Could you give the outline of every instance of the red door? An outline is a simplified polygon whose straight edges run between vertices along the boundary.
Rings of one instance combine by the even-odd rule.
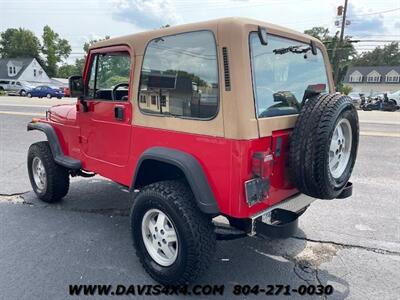
[[[130,87],[131,73],[131,57],[129,48],[125,46],[118,46],[92,50],[89,55],[88,65],[84,74],[85,94],[84,104],[80,103],[79,111],[77,116],[80,127],[80,135],[79,140],[81,147],[82,162],[84,169],[94,172],[121,183],[125,173],[130,151],[131,137],[132,106],[130,100],[131,92]]]

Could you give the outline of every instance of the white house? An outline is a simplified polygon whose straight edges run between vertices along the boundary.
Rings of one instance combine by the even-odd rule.
[[[363,93],[367,95],[378,93],[386,93],[384,92],[392,93],[400,90],[400,66],[377,66],[373,67],[365,66],[355,66],[349,68],[344,79],[344,83],[352,87],[354,92]]]
[[[51,80],[37,60],[34,58],[14,58],[10,59],[0,59],[0,80],[11,80],[26,81],[33,85],[50,84]]]

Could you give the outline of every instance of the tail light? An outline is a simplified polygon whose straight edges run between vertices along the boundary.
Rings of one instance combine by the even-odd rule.
[[[255,152],[252,157],[252,162],[251,169],[252,167],[252,172],[255,178],[245,181],[244,186],[245,187],[246,201],[248,204],[250,206],[263,201],[268,197],[268,193],[270,186],[269,178],[272,174],[273,166],[273,155],[268,152]]]
[[[253,154],[252,161],[252,173],[256,176],[263,179],[266,178],[270,177],[272,175],[273,165],[273,155],[268,152],[256,152]]]

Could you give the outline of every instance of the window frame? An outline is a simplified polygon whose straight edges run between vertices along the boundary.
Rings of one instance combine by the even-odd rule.
[[[255,91],[253,66],[252,57],[251,41],[251,37],[252,33],[258,35],[258,31],[250,31],[248,35],[249,59],[251,74],[251,79],[252,89],[254,108],[254,115],[257,120],[264,120],[274,118],[293,116],[299,115],[299,113],[291,114],[287,114],[274,116],[260,117],[259,118],[257,110],[257,105]],[[322,48],[319,45],[315,44],[315,46],[320,52],[324,61],[326,77],[327,81],[327,90],[330,94],[331,90],[329,71],[326,65],[326,61],[327,61]],[[268,36],[271,36],[288,40],[293,41],[307,45],[307,42],[303,41],[304,40],[290,38],[277,34],[268,33]]]
[[[130,103],[133,89],[132,83],[134,74],[134,54],[132,49],[126,44],[119,44],[117,45],[107,46],[99,48],[90,49],[87,60],[85,64],[83,75],[84,89],[84,95],[85,101],[93,101],[115,103]],[[98,55],[110,53],[115,53],[118,52],[124,52],[128,53],[130,62],[129,78],[128,83],[129,84],[128,91],[128,100],[119,100],[99,99],[95,99],[93,95],[86,95],[88,88],[91,72],[92,65],[94,60]],[[95,76],[94,81],[96,86],[98,66],[98,58],[96,62]]]
[[[221,86],[220,73],[220,68],[219,64],[220,60],[219,55],[219,49],[216,37],[214,31],[210,29],[201,29],[195,30],[187,31],[165,35],[155,37],[150,39],[146,44],[143,54],[140,69],[138,90],[137,93],[137,97],[136,101],[140,112],[144,115],[160,117],[176,118],[190,120],[206,121],[210,121],[216,118],[220,113],[221,91],[220,84]],[[140,107],[140,95],[141,89],[140,91],[142,81],[141,80],[144,61],[150,43],[156,40],[168,37],[177,36],[192,33],[197,33],[200,32],[208,32],[212,35],[215,48],[216,59],[218,87],[217,96],[217,108],[214,115],[208,118],[204,118],[184,116],[164,114],[158,113],[152,113],[145,110]]]

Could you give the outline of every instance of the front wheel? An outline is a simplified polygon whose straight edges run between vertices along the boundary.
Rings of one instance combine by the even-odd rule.
[[[69,173],[67,169],[55,163],[48,141],[43,141],[31,145],[28,151],[28,161],[27,163],[29,176],[32,187],[38,198],[45,202],[49,202],[50,203],[59,201],[68,193],[69,187]]]
[[[21,90],[20,92],[20,96],[25,96],[26,95],[26,91],[25,90]]]
[[[131,229],[137,254],[143,266],[153,279],[163,284],[186,284],[192,282],[209,266],[215,250],[216,240],[213,226],[209,217],[201,212],[196,205],[194,197],[189,187],[183,181],[163,181],[144,187],[135,199],[131,213]]]
[[[28,98],[32,98],[32,94],[31,93],[27,93]]]

